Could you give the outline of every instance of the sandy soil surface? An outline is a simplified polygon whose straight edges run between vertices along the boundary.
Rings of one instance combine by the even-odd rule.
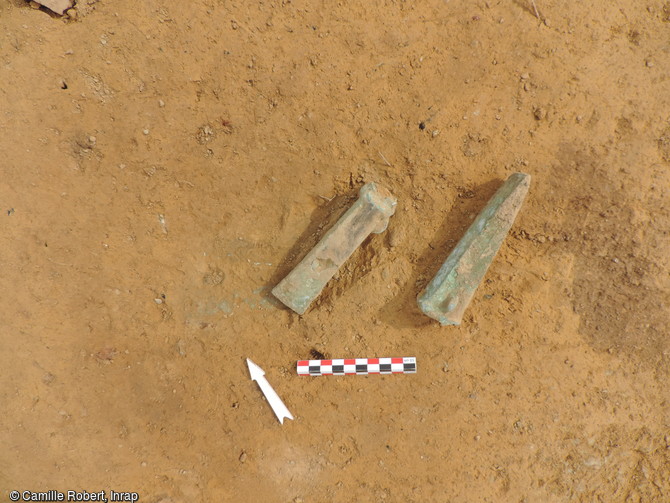
[[[18,0],[0,1],[0,292],[0,398],[0,488],[4,502],[12,490],[136,491],[145,502],[670,502],[670,2],[534,0],[490,0],[335,2],[288,0],[263,2],[79,0],[75,15],[58,17]],[[441,327],[418,310],[415,299],[503,179],[519,170],[533,175],[531,190],[515,224],[459,327]],[[387,231],[366,241],[302,318],[283,307],[268,293],[355,199],[360,185],[373,180],[390,189],[400,201]],[[298,378],[294,365],[315,349],[331,357],[416,356],[417,375]],[[260,364],[296,419],[281,426],[247,373],[245,357]]]

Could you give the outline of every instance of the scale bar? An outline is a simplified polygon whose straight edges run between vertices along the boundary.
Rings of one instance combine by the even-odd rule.
[[[416,361],[416,357],[395,357],[391,358],[367,358],[345,359],[311,360],[301,360],[297,362],[297,371],[298,375],[320,376],[325,375],[360,375],[383,374],[408,374],[417,372]]]

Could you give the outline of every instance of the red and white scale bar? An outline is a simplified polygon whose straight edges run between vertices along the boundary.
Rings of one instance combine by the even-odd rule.
[[[297,362],[297,371],[298,375],[309,375],[313,376],[330,375],[357,375],[411,373],[416,373],[416,357],[399,357],[397,358],[367,358],[345,359],[315,360],[302,360]]]

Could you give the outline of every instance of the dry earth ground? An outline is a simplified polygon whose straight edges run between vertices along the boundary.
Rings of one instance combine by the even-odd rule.
[[[537,16],[529,0],[324,2],[296,0],[258,2],[79,0],[76,19],[59,18],[18,0],[0,2],[0,292],[0,400],[0,490],[98,490],[137,491],[146,503],[191,502],[670,502],[670,203],[670,1],[536,0]],[[441,327],[420,313],[414,299],[500,183],[515,170],[534,176],[529,197],[460,327]],[[398,209],[386,233],[368,239],[303,318],[281,307],[268,293],[348,206],[365,181],[378,181],[399,197]],[[314,348],[330,356],[417,356],[417,375],[299,379],[293,367]],[[246,371],[246,356],[259,363],[296,418],[280,426]]]

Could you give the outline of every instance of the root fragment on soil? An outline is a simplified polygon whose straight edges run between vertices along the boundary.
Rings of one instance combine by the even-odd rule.
[[[540,19],[539,13],[535,2],[534,0],[531,0],[532,5],[534,9],[535,14],[538,19]]]

